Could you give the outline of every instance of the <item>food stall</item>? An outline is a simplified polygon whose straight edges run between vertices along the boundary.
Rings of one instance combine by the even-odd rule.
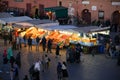
[[[24,31],[22,32],[21,33],[22,38],[26,33],[27,37],[31,36],[31,37],[33,40],[33,44],[35,44],[35,39],[38,35],[41,39],[44,35],[47,39],[48,41],[49,37],[51,39],[53,39],[53,47],[54,47],[58,44],[60,44],[60,47],[63,48],[65,46],[69,45],[69,43],[77,44],[77,43],[81,44],[84,48],[87,54],[94,46],[94,50],[95,48],[96,50],[99,45],[98,37],[97,34],[100,33],[104,33],[100,31],[108,32],[107,33],[108,35],[109,31],[109,28],[100,28],[96,26],[82,27],[78,27],[70,25],[59,25],[59,23],[57,22],[52,21],[48,20],[27,20],[29,21],[20,22],[19,24],[27,23],[32,24],[32,26]]]
[[[97,51],[95,52],[98,53],[100,52],[99,49],[101,46],[99,39],[98,40],[99,36],[97,35],[101,34],[105,35],[109,35],[109,31],[110,27],[105,27],[101,28],[96,26],[87,26],[89,27],[84,27],[76,29],[73,30],[78,31],[79,31],[81,39],[79,42],[83,47],[85,53],[91,53],[91,52],[93,49]]]
[[[32,20],[32,18],[25,16],[22,16],[18,17],[12,17],[0,18],[0,24],[4,25],[2,28],[3,33],[4,31],[9,33],[11,30],[14,30],[13,24],[17,22],[28,20]]]
[[[25,34],[26,35],[28,39],[29,35],[33,40],[32,39],[33,42],[31,43],[36,44],[35,40],[38,35],[41,39],[44,35],[45,37],[49,31],[43,28],[44,27],[52,26],[59,25],[59,23],[58,22],[54,22],[50,20],[45,20],[33,19],[35,20],[31,20],[23,21],[15,23],[17,29],[18,27],[20,31],[22,27],[22,29],[25,28],[24,31],[21,31],[20,35],[22,38]],[[25,40],[21,39],[23,43],[23,41]]]

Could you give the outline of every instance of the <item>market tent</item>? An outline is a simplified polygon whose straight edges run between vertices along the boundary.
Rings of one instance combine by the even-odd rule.
[[[65,31],[73,33],[75,33],[79,34],[79,32],[72,29],[69,29],[65,30]]]
[[[57,6],[55,7],[50,7],[43,9],[47,12],[55,12],[56,16],[56,18],[66,18],[68,15],[68,8],[61,6]]]
[[[54,26],[59,25],[59,23],[51,20],[44,20],[36,19],[32,19],[34,20],[30,20],[14,23],[18,25],[22,25],[25,26],[23,25],[32,26],[36,26],[38,28],[43,28],[47,26]]]
[[[31,20],[33,19],[27,16],[21,16],[19,17],[12,17],[4,18],[0,18],[0,22],[1,24],[12,23],[23,21],[30,20]]]
[[[65,30],[78,28],[78,27],[71,25],[57,25],[55,26],[50,26],[42,27],[43,29],[52,30]]]
[[[37,19],[33,19],[33,20],[22,21],[22,22],[26,22],[36,25],[49,23],[54,23],[54,21],[46,19],[44,20]]]
[[[34,26],[34,25],[26,22],[22,22],[21,24],[20,22],[18,23],[13,24],[14,27],[21,28],[28,28],[32,26]]]
[[[110,27],[101,27],[103,28],[100,27],[96,29],[91,29],[90,32],[97,32],[101,31],[110,30]]]
[[[92,26],[88,26],[86,27],[80,27],[76,29],[74,29],[75,31],[87,33],[94,32],[96,32],[108,30],[111,28],[109,27],[104,27]]]
[[[5,12],[1,12],[0,14],[0,18],[3,18],[14,17],[10,14]]]

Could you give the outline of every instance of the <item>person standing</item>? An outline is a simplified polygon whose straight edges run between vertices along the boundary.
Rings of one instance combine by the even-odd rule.
[[[12,31],[10,31],[9,36],[9,44],[12,44],[12,37],[13,39],[12,35]]]
[[[51,49],[52,45],[52,41],[53,40],[49,39],[47,45],[47,53],[49,50],[51,54],[52,53]]]
[[[42,40],[41,44],[42,42],[43,51],[45,51],[46,47],[46,40],[45,35],[42,39]]]
[[[46,53],[45,58],[45,69],[47,70],[49,67],[50,63],[50,59]]]
[[[7,34],[4,30],[3,40],[4,38],[4,46],[8,45],[7,44]]]
[[[34,66],[36,65],[32,64],[29,69],[29,72],[30,80],[33,80],[34,74]]]
[[[69,49],[69,59],[70,63],[74,63],[75,59],[75,50],[73,46],[71,45]]]
[[[21,52],[18,52],[16,56],[16,63],[20,69],[21,65]]]
[[[60,55],[59,52],[60,52],[60,48],[58,44],[57,43],[56,50],[56,58]]]
[[[3,56],[3,64],[7,64],[8,61],[7,56],[7,51],[8,50],[4,49]]]
[[[28,42],[28,49],[31,50],[32,50],[32,40],[30,36],[29,35]]]
[[[19,33],[19,47],[21,50],[22,46],[21,37]]]
[[[10,46],[7,51],[7,58],[9,61],[12,55],[13,57],[13,54],[12,47]]]
[[[45,70],[45,54],[43,54],[42,57],[42,72],[46,71]]]
[[[6,58],[7,56],[7,51],[5,47],[3,54],[3,57]]]
[[[24,47],[26,47],[27,38],[26,33],[23,37],[24,43]]]
[[[35,64],[34,68],[35,72],[34,75],[35,73],[34,78],[33,80],[40,80],[39,75],[40,75],[41,67],[41,60],[40,62],[39,58]]]
[[[11,66],[14,66],[15,60],[14,56],[11,56],[10,59]]]
[[[66,62],[63,62],[62,65],[62,70],[63,80],[67,80],[68,76],[68,74]]]
[[[16,50],[17,48],[19,51],[20,46],[19,48],[20,42],[19,44],[20,40],[19,42],[19,36],[17,36],[16,39]]]
[[[82,50],[80,45],[78,44],[77,43],[75,50],[75,60],[78,64],[80,62],[81,54]]]
[[[68,46],[66,50],[66,62],[70,61],[69,60],[69,59],[70,47]]]
[[[40,39],[37,35],[36,40],[36,52],[38,50],[39,52],[39,47]]]
[[[62,78],[62,65],[59,61],[58,63],[57,66],[57,72],[58,80],[61,80]]]
[[[91,53],[94,58],[96,52],[95,49],[92,49]]]
[[[13,69],[14,67],[14,80],[19,80],[19,75],[18,68],[17,64],[14,64]]]
[[[14,34],[12,42],[12,47],[15,51],[16,49],[16,38]]]
[[[105,45],[105,48],[106,54],[109,54],[110,45],[111,44],[107,42]]]

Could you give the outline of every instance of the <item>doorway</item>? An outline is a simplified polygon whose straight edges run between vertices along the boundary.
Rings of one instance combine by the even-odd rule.
[[[120,24],[120,11],[114,11],[112,14],[112,24]]]
[[[115,31],[116,32],[120,32],[120,11],[116,10],[118,11],[114,11],[112,14],[112,23],[111,30]]]
[[[82,19],[84,24],[91,24],[91,14],[88,9],[84,9],[82,12]]]

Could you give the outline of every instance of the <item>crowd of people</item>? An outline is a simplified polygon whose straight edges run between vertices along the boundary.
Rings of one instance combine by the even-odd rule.
[[[18,50],[22,49],[21,37],[17,36],[12,36],[12,33],[10,33],[9,36],[9,44],[11,45],[8,49],[4,49],[3,58],[3,64],[11,63],[10,64],[10,72],[11,80],[19,80],[18,75],[19,77],[19,70],[21,67],[21,52],[18,52],[16,56],[13,55],[13,50]],[[69,44],[71,45],[67,46],[66,51],[66,61],[60,62],[59,61],[56,67],[57,76],[58,80],[67,80],[69,76],[69,74],[67,68],[67,63],[80,63],[81,61],[82,56],[84,51],[83,50],[81,45],[79,44]],[[45,72],[49,69],[51,62],[51,60],[48,54],[43,54],[41,59],[39,58],[33,63],[34,64],[30,66],[29,71],[29,75],[25,75],[24,79],[22,80],[40,80],[40,78],[41,72]],[[41,44],[43,52],[50,53],[48,52],[53,53],[52,48],[52,44],[53,40],[51,39],[46,39],[44,35],[41,39],[38,35],[35,40],[36,42],[36,51],[39,51],[39,47]],[[111,53],[109,54],[113,57],[117,55],[118,56],[118,60],[117,64],[120,65],[120,56],[119,51],[120,51],[118,47],[116,46],[112,46],[108,44],[106,46],[106,52]],[[28,47],[28,50],[31,51],[32,51],[32,45],[33,47],[32,42],[33,42],[31,37],[28,37],[27,39],[26,34],[23,38],[24,42],[24,44],[23,42],[24,47]],[[57,59],[60,55],[61,57],[60,52],[60,44],[57,44],[56,47],[55,51],[56,57]],[[4,43],[5,47],[7,45],[7,41],[5,37],[4,39]],[[92,55],[94,56],[94,51],[91,53],[93,53]],[[114,56],[113,54],[114,52]]]
[[[18,52],[16,56],[13,55],[13,51],[11,47],[10,46],[7,50],[5,47],[3,54],[3,65],[8,64],[10,64],[10,76],[11,80],[19,80],[18,75],[18,70],[21,66],[21,52]]]
[[[67,49],[66,52],[66,61],[71,62],[69,63],[74,63],[74,62],[78,63],[82,60],[79,58],[81,58],[83,51],[82,47],[78,44],[74,45],[70,44]]]
[[[19,80],[18,78],[19,74],[18,73],[20,72],[18,72],[21,67],[21,52],[20,52],[19,51],[16,56],[13,55],[13,50],[17,50],[14,48],[15,44],[13,44],[11,43],[9,48],[4,50],[3,57],[3,63],[5,64],[10,63],[10,72],[11,80]],[[42,59],[38,58],[36,62],[32,63],[34,64],[30,66],[29,71],[29,75],[25,75],[24,79],[22,80],[29,80],[29,76],[30,76],[30,80],[40,80],[40,76],[41,72],[46,72],[49,68],[51,61],[51,59],[50,59],[48,54],[44,54],[42,55]],[[74,47],[73,48],[71,44],[67,47],[66,51],[67,61],[69,61],[71,63],[75,62],[79,63],[80,61],[80,57],[82,50],[81,46],[79,44]],[[45,37],[41,38],[37,37],[36,40],[36,50],[39,51],[39,47],[41,44],[43,52],[47,52],[48,53],[48,52],[52,53],[52,39],[48,39],[48,42],[47,39]],[[58,62],[58,65],[56,67],[56,71],[58,76],[58,80],[67,80],[68,76],[67,65],[65,61],[61,62]],[[24,47],[28,47],[28,50],[32,50],[32,40],[30,36],[27,40],[24,36],[23,38],[24,40],[24,44],[22,45],[18,43],[16,43],[16,48],[19,50],[20,49],[24,46]],[[56,57],[57,59],[60,55],[61,57],[60,52],[60,45],[58,44],[57,43],[55,51]],[[17,42],[19,38],[18,36],[18,39],[16,39]],[[69,56],[69,57],[67,56],[68,54]],[[18,46],[21,45],[20,47]]]

